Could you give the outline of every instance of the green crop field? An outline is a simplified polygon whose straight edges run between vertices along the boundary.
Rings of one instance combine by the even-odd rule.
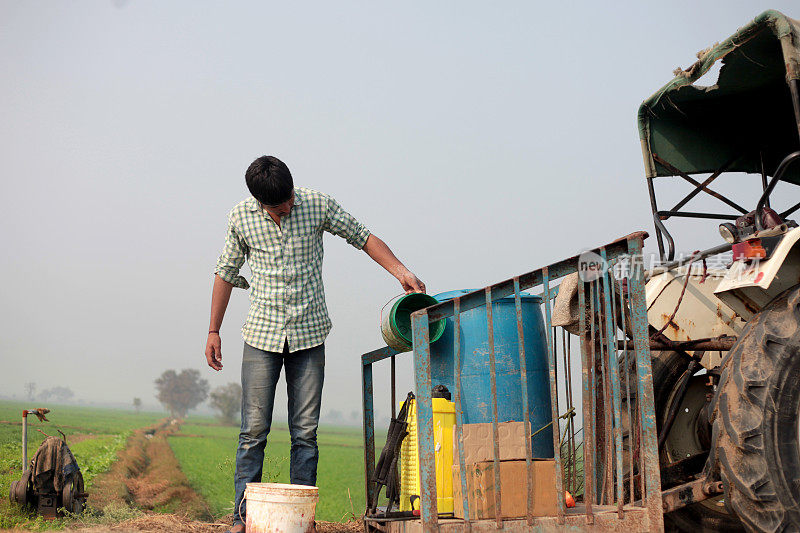
[[[166,416],[162,413],[146,413],[136,414],[131,411],[73,406],[51,406],[50,422],[40,422],[33,416],[29,416],[28,458],[32,458],[45,436],[37,430],[57,436],[59,428],[66,434],[68,443],[80,466],[89,491],[97,476],[110,468],[132,432],[139,428],[151,426]],[[221,517],[232,512],[233,484],[238,427],[219,425],[212,417],[190,416],[178,434],[169,437],[168,442],[193,488],[202,496],[215,516]],[[321,497],[316,512],[318,520],[339,521],[361,516],[364,510],[363,451],[361,430],[357,428],[320,427],[318,439],[320,451],[318,482]],[[11,482],[21,477],[21,409],[32,406],[28,403],[0,401],[0,490],[6,495]],[[266,451],[263,481],[289,482],[289,435],[286,425],[275,425],[271,433]],[[3,496],[0,500],[0,529],[18,527],[37,530],[67,527],[70,521],[44,522],[21,513]],[[382,441],[375,443],[379,454]]]
[[[133,429],[154,424],[163,414],[145,413],[137,414],[120,410],[70,406],[50,406],[52,410],[47,416],[50,422],[41,422],[33,415],[28,416],[28,455],[31,459],[46,436],[39,431],[59,437],[58,428],[65,433],[68,443],[82,470],[88,490],[92,489],[92,481],[100,474],[108,470],[117,457],[117,452],[124,447],[128,436]],[[12,481],[20,478],[22,473],[21,412],[24,407],[31,407],[30,403],[1,401],[0,406],[0,487],[4,496],[0,501],[0,528],[23,527],[34,529],[47,529],[53,527],[63,527],[63,522],[44,523],[40,520],[32,520],[10,505],[6,495]]]
[[[220,515],[232,512],[233,500],[233,475],[235,467],[235,454],[239,431],[237,427],[212,425],[209,420],[191,416],[178,435],[169,438],[169,442],[192,486],[202,494],[215,514]],[[319,520],[339,521],[362,515],[365,504],[363,472],[363,450],[361,430],[356,428],[320,427],[318,434],[318,442],[320,453],[318,472],[319,502],[316,515]],[[289,461],[290,441],[287,426],[272,427],[265,452],[263,481],[289,483]]]
[[[49,406],[53,411],[46,416],[51,422],[39,422],[34,415],[29,418],[29,431],[43,437],[35,428],[39,428],[50,434],[58,435],[56,428],[60,427],[67,435],[74,434],[116,434],[152,424],[165,417],[164,413],[151,413],[143,412],[139,414],[127,410],[74,406]],[[21,410],[25,408],[38,407],[38,402],[20,402],[0,401],[0,421],[4,422],[17,423],[21,422]]]

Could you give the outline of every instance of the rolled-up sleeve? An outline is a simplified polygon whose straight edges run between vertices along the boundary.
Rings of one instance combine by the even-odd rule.
[[[246,279],[239,274],[240,269],[244,263],[249,253],[249,247],[239,234],[236,229],[234,222],[234,213],[229,214],[228,229],[224,249],[217,262],[215,272],[220,278],[238,288],[249,289],[249,284]]]
[[[335,199],[328,197],[327,213],[325,223],[323,227],[324,230],[343,238],[350,244],[358,249],[362,249],[366,243],[370,233],[368,229],[351,215],[342,209],[342,208]]]

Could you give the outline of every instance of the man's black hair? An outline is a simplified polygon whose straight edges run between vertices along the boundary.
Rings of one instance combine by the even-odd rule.
[[[261,156],[252,162],[246,172],[245,177],[247,186],[253,196],[262,204],[272,206],[287,202],[292,196],[294,188],[292,176],[287,166],[274,156]]]

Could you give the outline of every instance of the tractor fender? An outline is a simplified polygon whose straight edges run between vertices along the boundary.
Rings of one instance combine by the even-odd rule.
[[[792,229],[785,233],[772,254],[768,259],[756,262],[734,261],[724,277],[717,286],[715,294],[718,298],[745,320],[749,320],[773,299],[786,290],[800,283],[800,227]]]

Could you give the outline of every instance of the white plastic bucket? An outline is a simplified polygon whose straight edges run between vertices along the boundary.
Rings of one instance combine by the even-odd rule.
[[[246,533],[309,533],[315,531],[315,508],[318,501],[318,488],[313,486],[273,483],[247,483],[244,497],[246,501]]]

